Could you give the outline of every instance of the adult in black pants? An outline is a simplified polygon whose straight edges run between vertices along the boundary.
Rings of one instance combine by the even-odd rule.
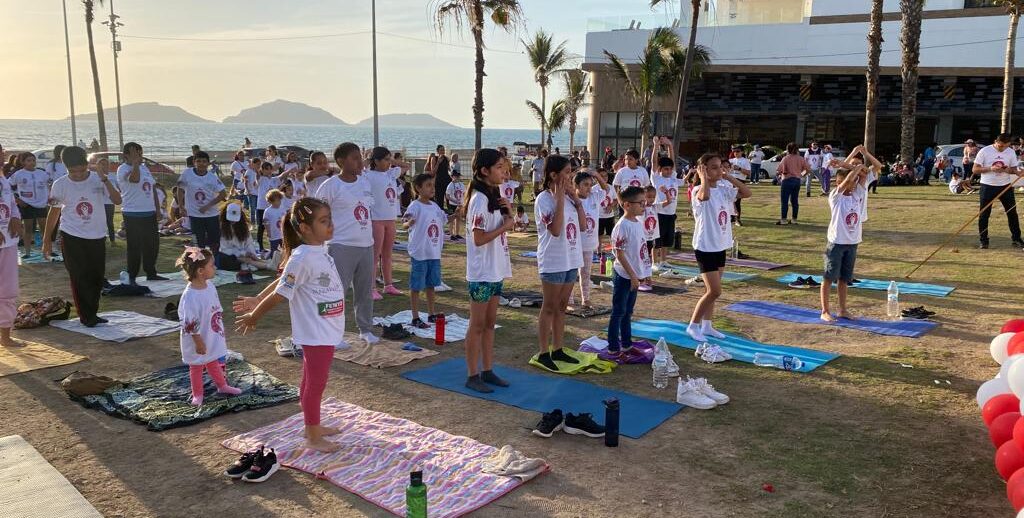
[[[1015,152],[1011,147],[1011,138],[1009,134],[999,134],[993,144],[981,149],[976,156],[972,171],[974,175],[980,175],[980,205],[983,209],[979,216],[979,249],[989,249],[989,235],[988,230],[991,211],[990,203],[998,197],[1006,213],[1013,244],[1019,248],[1024,248],[1012,185],[1020,176],[1024,175]]]
[[[80,321],[89,328],[108,321],[97,316],[105,271],[105,250],[107,235],[105,215],[101,208],[108,197],[115,205],[121,203],[121,195],[107,177],[106,171],[89,172],[85,150],[78,147],[68,147],[62,153],[62,158],[68,169],[68,174],[56,180],[51,188],[50,197],[52,204],[49,210],[44,231],[43,250],[45,255],[52,251],[52,238],[59,223],[64,264],[69,274],[73,298]]]
[[[123,198],[122,212],[126,235],[127,257],[127,272],[133,285],[141,267],[147,276],[147,280],[167,280],[156,273],[156,261],[159,249],[158,216],[160,212],[154,185],[155,180],[143,161],[143,147],[133,141],[124,145],[122,155],[125,162],[120,165],[117,172],[117,179]]]
[[[437,157],[433,171],[430,172],[434,175],[435,187],[435,201],[439,207],[445,208],[445,194],[448,186],[451,182],[450,171],[450,163],[449,159],[445,153],[446,151],[444,145],[438,145],[436,149]]]

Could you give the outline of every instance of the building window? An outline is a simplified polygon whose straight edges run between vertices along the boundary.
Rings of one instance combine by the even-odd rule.
[[[998,5],[998,0],[965,0],[965,8],[979,8],[994,7]]]
[[[640,129],[639,124],[639,114],[635,112],[602,112],[600,117],[598,145],[603,149],[609,147],[619,156],[629,148],[639,148]]]

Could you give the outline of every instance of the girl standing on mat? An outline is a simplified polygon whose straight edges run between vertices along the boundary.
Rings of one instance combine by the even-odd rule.
[[[590,295],[592,286],[591,273],[593,262],[593,257],[599,245],[598,226],[602,203],[607,195],[605,190],[607,186],[600,178],[585,171],[576,174],[574,178],[577,197],[581,203],[585,219],[582,225],[581,239],[583,264],[579,267],[579,282],[582,308],[591,308]],[[601,187],[597,186],[594,182],[601,182]]]
[[[543,191],[535,199],[535,218],[538,233],[537,262],[543,290],[543,300],[539,317],[539,355],[537,361],[547,369],[555,372],[559,370],[554,361],[576,364],[577,360],[568,355],[563,349],[566,310],[579,270],[584,265],[580,229],[586,226],[586,214],[571,180],[571,165],[566,157],[559,155],[550,155],[544,165]]]
[[[241,394],[241,390],[227,384],[225,373],[218,360],[228,354],[222,317],[223,311],[216,287],[211,281],[216,275],[213,252],[204,248],[189,246],[177,260],[175,265],[183,270],[188,283],[179,301],[178,310],[181,325],[180,342],[182,361],[189,366],[189,375],[192,395],[191,405],[202,406],[204,399],[203,371],[207,371],[216,385],[218,393],[233,395]]]
[[[499,299],[501,295],[504,279],[512,277],[506,232],[512,229],[514,222],[510,203],[501,197],[499,188],[505,177],[505,162],[501,160],[501,154],[495,149],[486,148],[477,151],[472,164],[473,176],[467,191],[463,208],[467,218],[467,269],[466,276],[471,299],[470,310],[470,320],[465,342],[468,373],[466,387],[481,393],[494,392],[488,384],[506,388],[508,383],[493,372],[494,327]]]
[[[384,286],[383,293],[389,295],[402,295],[402,292],[394,287],[392,275],[392,251],[396,234],[396,219],[400,211],[400,200],[396,181],[401,173],[401,169],[392,167],[391,152],[385,147],[375,147],[371,152],[368,171],[364,173],[370,184],[374,201],[371,210],[372,230],[374,246],[373,266],[374,276],[380,271]],[[374,300],[380,300],[382,296],[374,286],[372,293]]]
[[[306,448],[323,452],[337,451],[341,446],[324,438],[339,433],[337,429],[320,425],[320,407],[335,349],[339,345],[345,329],[344,302],[344,290],[341,279],[326,244],[334,234],[330,206],[316,198],[302,198],[295,203],[283,224],[283,244],[288,260],[273,292],[259,301],[255,308],[235,319],[237,330],[243,334],[254,328],[262,316],[283,300],[288,300],[293,344],[301,346],[303,351],[303,373],[300,388],[300,400],[305,426]]]
[[[748,186],[723,171],[723,160],[716,153],[705,153],[697,161],[697,174],[701,183],[694,189],[691,202],[695,223],[692,245],[706,290],[705,294],[698,301],[687,329],[687,334],[699,343],[706,342],[706,337],[724,338],[723,334],[711,327],[715,302],[722,292],[721,284],[726,262],[726,253],[733,245],[732,226],[730,220],[735,201],[752,196]]]

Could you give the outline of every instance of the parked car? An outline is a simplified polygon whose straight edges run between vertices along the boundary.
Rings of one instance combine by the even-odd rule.
[[[312,151],[301,146],[289,145],[276,145],[280,158],[285,159],[289,153],[294,152],[302,165],[307,165]],[[242,151],[246,159],[250,159],[254,157],[264,158],[266,154],[266,147],[255,147],[253,148],[243,148]]]
[[[966,144],[948,144],[946,145],[940,145],[937,153],[936,154],[936,162],[947,158],[951,160],[955,170],[962,171],[964,149]],[[978,141],[977,145],[979,149],[986,146]]]
[[[32,152],[35,156],[37,161],[38,167],[40,167],[47,162],[52,161],[54,157],[53,152],[53,148],[42,149],[36,150]]]
[[[104,156],[109,161],[108,173],[115,173],[122,162],[121,152],[111,151],[113,152],[98,152],[89,154],[88,159],[90,163],[94,163]],[[144,163],[152,174],[161,174],[172,175],[176,172],[168,165],[143,157]]]

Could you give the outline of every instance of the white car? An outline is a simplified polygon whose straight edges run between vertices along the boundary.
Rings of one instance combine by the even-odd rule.
[[[783,152],[763,161],[761,166],[762,176],[767,176],[767,179],[771,180],[775,177],[779,164],[786,153]],[[832,154],[834,158],[841,160],[846,160],[847,154],[845,150],[833,148]],[[807,148],[800,148],[799,151],[801,155],[805,155],[807,151]]]
[[[54,156],[53,152],[53,148],[48,148],[44,149],[39,149],[32,152],[35,156],[37,161],[37,167],[42,167],[42,165],[53,160]]]

